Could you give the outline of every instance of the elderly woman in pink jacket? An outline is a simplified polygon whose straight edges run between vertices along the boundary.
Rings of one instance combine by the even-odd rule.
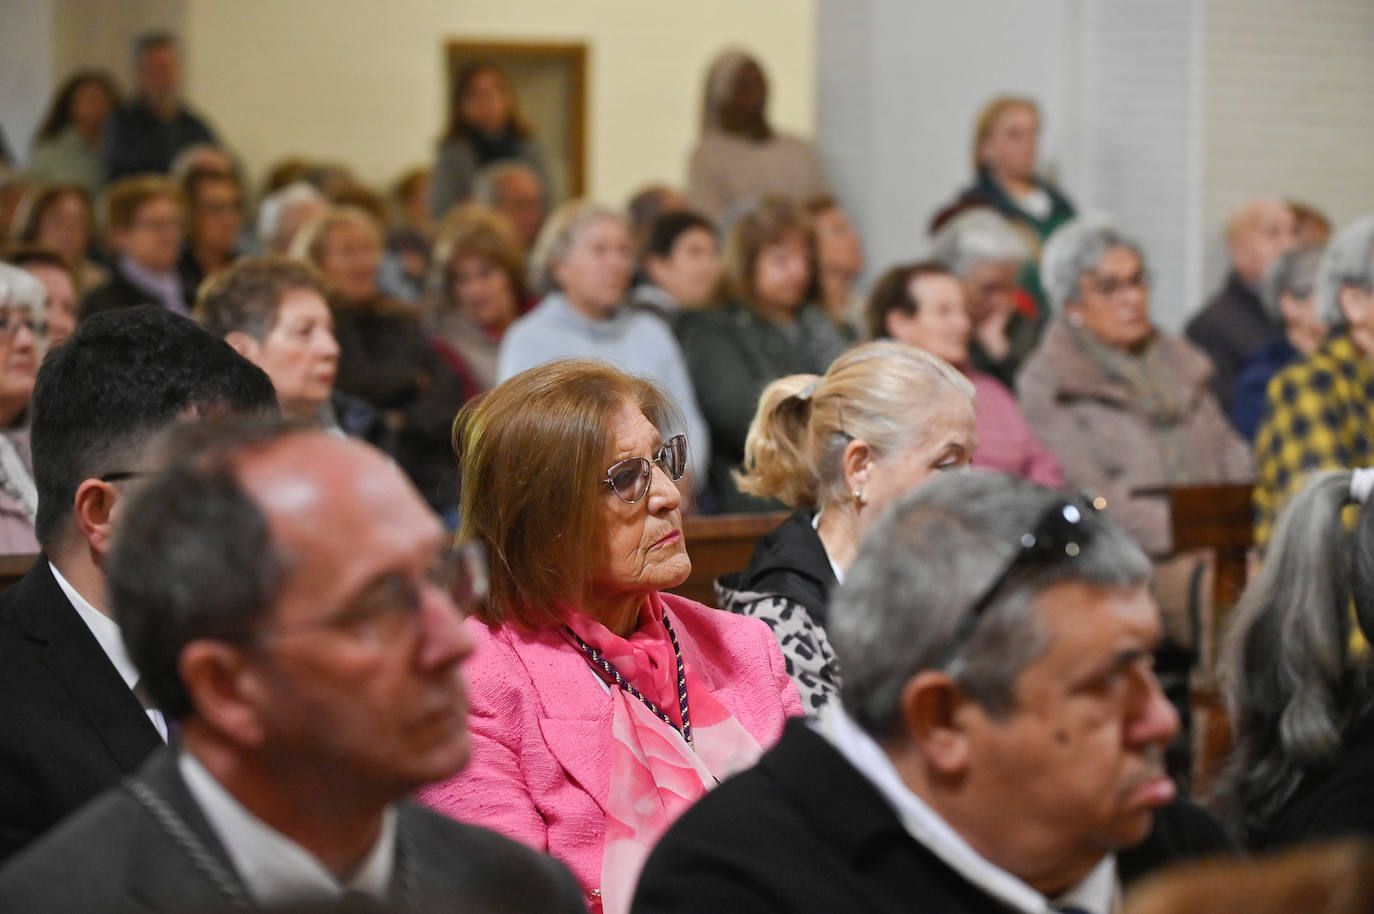
[[[728,614],[662,591],[682,584],[691,568],[682,532],[678,481],[686,468],[686,443],[670,400],[650,383],[595,361],[561,361],[516,375],[459,414],[454,437],[462,469],[461,537],[484,543],[492,558],[491,598],[469,624],[480,646],[465,670],[470,692],[473,761],[458,778],[424,789],[422,800],[464,821],[492,828],[563,860],[582,882],[592,911],[626,912],[640,867],[658,836],[680,813],[726,776],[749,765],[779,737],[785,718],[803,712],[771,630],[758,620]]]

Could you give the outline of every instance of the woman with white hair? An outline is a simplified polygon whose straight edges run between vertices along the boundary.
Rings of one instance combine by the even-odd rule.
[[[6,263],[0,263],[0,555],[35,554],[40,551],[33,525],[37,507],[37,495],[32,473],[28,409],[39,361],[45,313],[46,290],[41,282],[23,270]]]
[[[718,221],[732,206],[746,199],[781,193],[803,201],[829,192],[819,155],[812,144],[797,137],[776,132],[767,120],[768,83],[760,64],[750,53],[734,47],[723,52],[710,65],[704,90],[701,140],[690,158],[688,194],[695,208]]]
[[[1319,469],[1345,469],[1374,463],[1374,216],[1362,216],[1335,235],[1324,252],[1317,271],[1315,293],[1320,314],[1334,327],[1332,334],[1308,356],[1282,370],[1268,384],[1263,418],[1256,435],[1257,481],[1254,494],[1256,520],[1255,539],[1261,545],[1267,540],[1273,521],[1286,498],[1301,487],[1305,475]]]
[[[996,211],[980,207],[963,212],[947,221],[932,238],[932,258],[944,264],[962,283],[972,325],[967,359],[974,369],[991,376],[1009,388],[1014,387],[1016,374],[1037,343],[1042,326],[1043,293],[1036,278],[1030,248],[1024,236]]]
[[[1374,674],[1368,650],[1353,650],[1353,639],[1374,637],[1374,512],[1369,504],[1374,468],[1313,473],[1282,511],[1259,576],[1245,589],[1223,643],[1221,673],[1234,746],[1213,791],[1213,803],[1237,837],[1257,849],[1349,834],[1374,837]],[[1348,523],[1349,512],[1358,512],[1353,524]]]
[[[688,464],[693,486],[699,490],[705,483],[711,435],[700,411],[683,356],[676,339],[663,321],[627,304],[633,266],[628,229],[623,217],[617,212],[584,198],[559,205],[543,225],[532,253],[529,266],[531,291],[543,297],[535,308],[512,324],[501,341],[497,362],[497,383],[538,365],[559,359],[590,358],[610,363],[624,371],[650,379],[666,392],[684,416],[689,445]]]
[[[1044,444],[1060,457],[1065,483],[1105,496],[1114,516],[1152,557],[1164,557],[1173,552],[1167,486],[1248,481],[1253,471],[1248,447],[1230,427],[1209,387],[1213,367],[1205,355],[1190,344],[1153,326],[1149,312],[1149,281],[1144,256],[1137,244],[1109,225],[1079,219],[1061,228],[1046,244],[1041,261],[1042,283],[1057,312],[1016,382],[1022,412]]]

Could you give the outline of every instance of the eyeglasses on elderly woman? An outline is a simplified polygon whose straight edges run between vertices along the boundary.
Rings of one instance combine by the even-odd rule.
[[[653,464],[658,464],[673,482],[681,479],[686,470],[687,440],[685,435],[679,434],[667,440],[659,449],[651,460],[644,457],[631,457],[618,462],[608,469],[606,477],[600,481],[609,486],[618,498],[627,503],[635,503],[642,499],[650,487],[650,479]]]

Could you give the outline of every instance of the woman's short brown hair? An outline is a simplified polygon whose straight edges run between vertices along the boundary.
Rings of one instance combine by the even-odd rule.
[[[193,314],[198,323],[214,336],[222,338],[235,331],[245,333],[259,342],[264,341],[277,322],[281,304],[289,292],[305,289],[325,297],[324,281],[314,267],[302,261],[278,256],[264,256],[244,259],[213,275],[202,284],[196,298]]]
[[[106,189],[103,199],[103,224],[106,230],[122,231],[131,228],[140,210],[150,201],[161,198],[170,199],[184,214],[185,202],[180,190],[171,179],[161,175],[143,174],[119,180]]]
[[[429,280],[431,298],[437,310],[446,310],[456,307],[452,293],[454,266],[457,260],[466,256],[480,257],[501,270],[507,277],[518,307],[522,307],[526,295],[524,254],[515,227],[505,215],[480,203],[467,203],[456,208],[446,217],[433,247]]]
[[[575,606],[583,599],[606,544],[597,505],[611,450],[611,426],[625,403],[633,404],[666,435],[679,423],[670,399],[647,380],[627,375],[600,360],[566,360],[545,364],[518,374],[462,408],[453,426],[453,445],[461,467],[460,539],[481,542],[489,552],[491,567],[490,599],[476,615],[492,629],[507,623],[529,631],[560,623],[560,603]]]
[[[765,197],[745,213],[730,227],[722,255],[722,275],[718,297],[724,302],[739,302],[753,307],[757,301],[754,278],[757,261],[765,248],[781,242],[790,235],[799,234],[806,245],[814,281],[816,261],[814,231],[811,219],[803,206],[789,196],[771,195]]]
[[[886,325],[888,315],[894,311],[913,318],[917,312],[919,305],[911,290],[911,283],[919,277],[931,275],[956,276],[944,263],[936,260],[927,260],[921,262],[898,265],[890,268],[875,282],[866,304],[865,315],[868,331],[873,339],[882,339],[889,336]]]

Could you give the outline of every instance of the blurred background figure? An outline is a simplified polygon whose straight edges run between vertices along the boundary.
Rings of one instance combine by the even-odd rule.
[[[700,308],[710,304],[720,278],[720,260],[719,247],[712,222],[694,211],[684,210],[664,213],[652,224],[639,265],[640,280],[630,294],[635,307],[646,309],[668,321],[675,328],[681,310]]]
[[[842,335],[851,341],[857,340],[863,331],[863,301],[855,289],[855,284],[865,265],[862,241],[853,223],[833,196],[824,195],[807,200],[806,206],[815,227],[817,254],[817,280],[820,302]]]
[[[1374,633],[1374,514],[1369,504],[1374,468],[1313,473],[1282,511],[1258,577],[1247,587],[1231,618],[1223,646],[1221,672],[1234,745],[1213,791],[1215,807],[1240,840],[1256,850],[1351,834],[1374,839],[1374,673],[1365,641]]]
[[[263,370],[272,382],[282,414],[291,421],[339,427],[329,406],[340,353],[333,332],[333,319],[326,300],[323,280],[309,264],[277,257],[247,258],[211,277],[201,288],[193,316],[211,334],[226,341],[233,349]]]
[[[512,326],[501,343],[497,368],[499,382],[540,364],[566,358],[597,359],[654,381],[683,414],[688,442],[689,484],[699,490],[704,486],[710,439],[680,347],[671,330],[659,319],[629,306],[628,297],[632,266],[627,226],[621,214],[587,199],[577,199],[560,205],[545,224],[529,264],[533,289],[544,296],[536,307]]]
[[[121,180],[111,185],[105,194],[106,232],[114,261],[113,276],[109,282],[86,295],[79,308],[82,318],[100,311],[152,303],[179,314],[188,315],[195,291],[183,283],[178,269],[185,229],[185,206],[180,191],[170,179],[157,175],[146,174]]]
[[[975,181],[953,203],[932,217],[931,231],[936,232],[950,218],[971,207],[991,207],[1027,234],[1033,242],[1032,254],[1038,258],[1038,246],[1076,213],[1074,207],[1058,189],[1036,173],[1040,118],[1038,105],[1033,99],[1016,96],[1000,96],[989,101],[979,114],[975,123],[972,153]]]
[[[773,194],[786,194],[801,200],[830,192],[818,152],[812,144],[797,137],[776,133],[767,120],[768,82],[761,66],[750,54],[737,48],[721,52],[708,69],[703,98],[701,139],[692,154],[689,169],[688,197],[706,216],[717,220],[738,201]]]
[[[637,191],[628,201],[626,211],[634,259],[637,265],[642,265],[644,252],[654,225],[663,215],[688,209],[690,205],[686,197],[675,189],[662,184],[652,184]],[[641,276],[637,275],[635,280],[641,280]]]
[[[427,300],[427,322],[436,350],[463,381],[469,397],[493,388],[497,382],[497,362],[500,345],[508,327],[528,308],[525,258],[514,226],[501,214],[480,204],[468,203],[451,210],[434,245]]]
[[[419,302],[423,295],[429,265],[430,249],[434,241],[435,223],[430,216],[427,201],[431,170],[421,167],[407,170],[390,187],[387,197],[387,218],[386,251],[378,282],[408,302]]]
[[[1060,488],[1064,485],[1058,458],[1042,444],[1022,414],[1011,391],[997,379],[969,365],[971,326],[962,282],[937,260],[893,267],[875,283],[868,305],[869,331],[875,339],[890,338],[922,349],[955,367],[969,379],[976,394],[974,399],[977,450],[972,453],[972,464],[1018,476],[1051,488]]]
[[[1261,302],[1269,319],[1277,321],[1285,332],[1257,349],[1242,361],[1238,369],[1229,414],[1234,427],[1247,439],[1254,439],[1262,415],[1267,387],[1271,378],[1287,365],[1300,357],[1311,355],[1326,337],[1328,325],[1318,308],[1315,295],[1315,282],[1323,247],[1303,246],[1284,253],[1269,266],[1261,290]]]
[[[198,167],[188,172],[181,181],[182,195],[187,208],[187,229],[185,242],[178,266],[183,284],[192,298],[204,279],[231,264],[239,255],[238,247],[245,223],[245,202],[243,190],[234,173]]]
[[[429,191],[430,213],[437,220],[442,219],[452,206],[475,196],[474,181],[480,170],[494,163],[515,159],[533,171],[539,183],[542,209],[549,204],[545,196],[549,182],[544,152],[521,111],[508,76],[494,61],[479,61],[468,63],[458,74],[452,89],[448,126],[437,150]]]
[[[1260,298],[1260,289],[1266,272],[1275,259],[1295,245],[1293,212],[1282,200],[1270,198],[1248,200],[1233,211],[1227,223],[1226,241],[1231,267],[1224,284],[1189,322],[1186,329],[1187,338],[1205,351],[1216,368],[1212,386],[1224,409],[1230,408],[1240,365],[1257,350],[1284,334],[1281,321],[1265,309]]]
[[[1041,263],[1043,284],[1057,312],[1018,378],[1016,390],[1023,413],[1041,440],[1060,458],[1065,482],[1104,497],[1114,517],[1155,560],[1173,553],[1167,493],[1144,494],[1139,490],[1189,484],[1249,482],[1254,469],[1248,445],[1233,431],[1208,388],[1213,369],[1204,354],[1186,342],[1153,326],[1150,316],[1150,281],[1140,246],[1110,226],[1077,220],[1065,225],[1046,244]]]
[[[325,279],[339,355],[336,389],[361,399],[381,413],[388,429],[385,445],[428,501],[451,525],[456,523],[457,485],[450,449],[450,426],[465,397],[460,380],[434,352],[421,326],[419,315],[411,308],[383,294],[376,283],[383,252],[382,224],[370,213],[356,206],[332,207],[296,235],[291,255],[315,266]]]
[[[184,147],[175,155],[168,169],[168,176],[178,183],[182,183],[191,171],[200,170],[216,172],[238,178],[238,165],[230,154],[213,143],[196,143]]]
[[[119,106],[121,101],[118,89],[112,77],[103,71],[82,70],[69,77],[58,89],[51,105],[36,133],[26,173],[35,181],[44,184],[74,184],[93,193],[105,183],[106,172],[101,152],[104,122]]]
[[[188,108],[181,96],[182,73],[180,51],[176,37],[168,32],[152,32],[141,35],[135,42],[133,50],[136,92],[132,100],[115,111],[106,124],[103,142],[103,154],[109,181],[144,172],[167,172],[175,155],[185,147],[199,143],[217,144],[216,135],[206,122]]]
[[[521,162],[501,161],[486,167],[473,179],[472,201],[491,207],[506,216],[515,227],[527,253],[535,244],[546,215],[547,184],[544,178],[531,167]]]
[[[1004,218],[988,208],[976,207],[950,218],[932,238],[932,257],[950,269],[962,281],[973,327],[969,345],[969,361],[974,368],[992,376],[1009,388],[1014,388],[1018,372],[1038,341],[1043,319],[1035,301],[1023,286],[1024,267],[1034,270],[1027,242]]]
[[[777,380],[765,388],[747,438],[743,471],[737,478],[741,491],[782,502],[795,512],[787,521],[757,541],[747,569],[717,579],[715,586],[720,608],[764,619],[773,630],[808,714],[815,716],[837,695],[842,674],[826,633],[830,595],[852,565],[861,540],[887,506],[937,473],[967,466],[975,448],[973,387],[951,367],[917,348],[880,341],[854,348],[832,362],[824,376],[794,375]]]
[[[1374,214],[1368,214],[1343,227],[1328,244],[1318,265],[1315,296],[1320,315],[1335,329],[1312,353],[1286,366],[1271,380],[1254,444],[1258,470],[1253,496],[1256,544],[1263,546],[1285,501],[1302,486],[1305,476],[1318,469],[1348,469],[1374,464]]]
[[[110,272],[90,258],[94,231],[93,211],[89,194],[78,185],[61,184],[34,189],[24,201],[15,234],[16,241],[53,250],[65,258],[72,267],[76,277],[78,297],[109,281]]]
[[[26,271],[43,285],[45,293],[46,344],[48,348],[61,344],[74,331],[77,320],[77,298],[75,275],[68,261],[52,249],[34,246],[22,246],[10,249],[5,258],[9,263]]]
[[[791,374],[824,374],[830,364],[848,344],[821,307],[808,301],[815,277],[814,229],[804,209],[789,197],[773,196],[747,211],[733,226],[725,246],[721,284],[717,296],[722,306],[682,313],[677,333],[712,440],[708,506],[725,513],[770,509],[777,504],[740,493],[731,475],[744,456],[745,442],[759,396],[769,382]]]
[[[1364,914],[1374,909],[1374,847],[1369,842],[1352,840],[1295,849],[1253,860],[1217,859],[1175,867],[1140,883],[1125,896],[1125,914],[1184,914],[1189,911],[1211,914],[1292,914],[1299,911],[1329,914]]]
[[[6,263],[0,263],[0,555],[32,555],[40,552],[33,525],[38,507],[29,437],[29,407],[41,352],[46,293],[42,285],[25,271]]]
[[[284,255],[290,251],[296,235],[301,229],[324,213],[328,207],[328,201],[314,186],[302,179],[290,183],[267,194],[259,204],[256,226],[257,242],[262,253]]]

